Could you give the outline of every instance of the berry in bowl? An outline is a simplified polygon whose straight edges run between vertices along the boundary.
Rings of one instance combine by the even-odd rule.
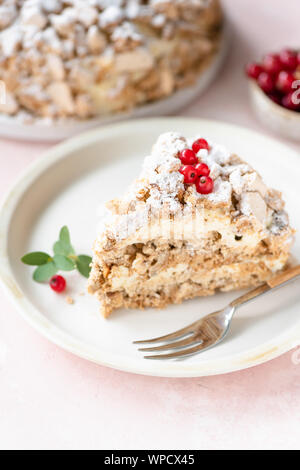
[[[272,130],[284,137],[300,141],[300,52],[292,49],[285,49],[277,53],[267,54],[260,63],[256,62],[250,63],[246,66],[246,73],[249,79],[249,85],[251,98],[254,108],[259,119]]]

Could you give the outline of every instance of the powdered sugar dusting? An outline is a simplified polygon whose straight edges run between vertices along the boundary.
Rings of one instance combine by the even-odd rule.
[[[229,213],[231,212],[237,215],[252,217],[262,224],[264,229],[276,234],[288,226],[288,219],[285,211],[277,212],[268,207],[267,194],[268,189],[264,184],[258,174],[249,166],[222,146],[209,142],[210,150],[200,150],[198,157],[209,166],[214,183],[214,189],[212,193],[205,195],[197,193],[195,186],[185,186],[183,180],[183,176],[179,171],[181,164],[179,157],[180,151],[190,147],[195,138],[189,141],[179,133],[169,132],[160,136],[153,148],[151,155],[145,158],[142,172],[139,179],[132,186],[122,200],[127,202],[128,209],[127,213],[122,215],[106,217],[109,229],[117,240],[122,240],[143,226],[154,215],[163,210],[165,214],[171,214],[182,213],[183,203],[179,196],[183,194],[188,188],[193,200],[206,200],[213,204],[224,206]],[[272,223],[267,226],[267,214],[271,212]],[[233,206],[233,195],[237,205]],[[191,202],[187,204],[191,210]]]
[[[145,158],[143,168],[142,176],[147,177],[152,176],[159,171],[159,173],[165,172],[166,173],[170,173],[170,172],[178,169],[180,165],[180,161],[178,157],[179,152],[187,148],[187,142],[185,138],[178,133],[170,132],[171,133],[162,134],[158,139],[156,143],[153,148],[151,156]]]
[[[121,39],[130,39],[134,41],[140,41],[142,40],[142,36],[138,33],[136,29],[132,24],[128,22],[124,22],[121,26],[117,27],[114,31],[112,37],[114,40]]]
[[[16,53],[16,44],[20,43],[26,48],[33,48],[35,44],[35,34],[49,28],[53,28],[63,38],[70,35],[76,37],[75,30],[79,31],[78,25],[82,25],[86,28],[96,24],[101,30],[111,26],[117,26],[124,21],[125,27],[116,34],[128,37],[133,35],[134,24],[130,21],[142,17],[149,17],[154,27],[163,27],[166,23],[166,17],[158,11],[161,6],[166,7],[166,2],[160,0],[145,2],[141,0],[73,0],[64,1],[60,0],[25,0],[21,2],[17,0],[6,0],[0,7],[0,48],[5,57],[10,57]],[[188,0],[191,6],[203,6],[207,7],[209,2],[202,0]],[[187,0],[174,0],[179,5],[184,4]],[[32,42],[27,42],[30,35]]]
[[[236,194],[241,195],[243,191],[244,187],[243,176],[242,178],[241,170],[242,169],[238,168],[236,169],[230,173],[229,178],[230,183],[232,186],[232,187]]]
[[[99,22],[100,26],[104,28],[109,25],[114,24],[115,24],[121,21],[123,17],[123,12],[121,8],[117,6],[108,6],[110,7],[106,8],[99,18]]]
[[[217,204],[218,203],[230,203],[232,191],[232,187],[230,183],[227,181],[225,181],[220,177],[215,180],[214,187],[214,191],[206,196],[201,197],[205,197],[210,201]]]
[[[150,185],[150,197],[147,201],[147,205],[155,210],[160,209],[164,207],[168,207],[171,213],[175,213],[180,207],[180,203],[177,197],[180,191],[184,191],[183,176],[179,171],[181,163],[178,157],[179,153],[187,147],[187,143],[184,137],[177,133],[170,132],[160,136],[153,148],[152,154],[145,159],[141,177],[147,179]]]
[[[1,104],[1,113],[22,119],[24,109],[36,119],[49,118],[49,123],[61,119],[88,119],[100,114],[123,112],[145,103],[167,97],[190,81],[192,74],[197,75],[202,72],[201,61],[206,65],[206,59],[217,51],[220,37],[221,16],[213,15],[214,28],[209,14],[202,10],[203,1],[197,0],[152,1],[148,0],[0,0],[0,78],[6,83],[9,103],[14,99],[14,106]],[[191,24],[195,25],[193,35],[186,41],[191,43],[191,59],[186,61],[186,55],[184,51],[176,57],[173,46]],[[43,99],[23,97],[23,89],[30,83],[40,84],[45,92]],[[198,25],[200,21],[204,44],[208,43],[210,47],[198,43]],[[177,61],[184,64],[188,62],[186,73],[188,80],[183,77]],[[219,12],[219,4],[208,2],[209,12]],[[53,92],[53,83],[59,82],[60,93]],[[100,91],[96,100],[94,93],[96,87]],[[51,58],[56,55],[56,66]],[[170,41],[170,47],[165,47],[166,42]],[[194,59],[199,56],[199,63]],[[173,66],[174,59],[177,65]]]

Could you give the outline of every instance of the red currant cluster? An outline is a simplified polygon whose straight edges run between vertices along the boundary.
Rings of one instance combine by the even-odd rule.
[[[300,112],[300,105],[295,98],[297,91],[294,87],[298,76],[300,79],[300,52],[288,49],[284,49],[279,54],[269,54],[265,56],[261,64],[257,63],[251,63],[246,66],[246,72],[249,77],[255,80],[261,89],[276,103],[288,109]]]
[[[210,147],[205,139],[199,139],[193,142],[192,149],[186,149],[180,152],[179,157],[183,165],[180,169],[180,173],[184,176],[184,184],[195,184],[197,192],[201,194],[208,194],[212,192],[214,187],[214,181],[209,177],[210,171],[209,167],[205,163],[201,163],[196,155],[201,149],[210,150]]]

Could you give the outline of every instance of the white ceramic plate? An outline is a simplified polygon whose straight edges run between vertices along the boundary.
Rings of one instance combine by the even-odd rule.
[[[69,226],[74,244],[78,252],[89,253],[96,231],[98,205],[111,198],[121,195],[129,183],[139,174],[144,157],[149,153],[153,143],[160,133],[173,130],[192,136],[198,133],[223,144],[242,155],[264,175],[267,182],[284,191],[294,227],[300,229],[299,197],[300,157],[290,149],[275,141],[245,129],[217,122],[179,118],[161,118],[121,123],[91,131],[56,147],[34,163],[9,194],[0,212],[0,275],[6,289],[21,313],[34,327],[52,341],[75,354],[104,365],[141,374],[181,377],[218,374],[245,368],[261,363],[279,355],[300,343],[300,315],[299,281],[245,306],[236,315],[228,338],[218,347],[185,360],[169,362],[144,360],[132,340],[161,335],[184,326],[201,316],[221,307],[237,296],[236,292],[186,302],[182,305],[171,306],[165,310],[128,311],[122,310],[114,313],[108,321],[100,316],[96,299],[88,295],[79,295],[84,291],[86,281],[74,272],[68,275],[70,289],[68,293],[75,301],[75,305],[67,305],[64,296],[53,293],[48,286],[34,283],[31,279],[31,269],[20,262],[20,257],[30,250],[50,250],[61,226],[65,224]],[[293,252],[299,252],[299,237]]]
[[[18,119],[0,114],[0,137],[17,139],[29,141],[50,142],[57,142],[69,138],[89,129],[113,123],[119,121],[144,117],[168,115],[175,113],[195,100],[197,96],[204,92],[211,83],[216,77],[227,55],[230,43],[231,31],[229,24],[226,21],[220,49],[208,68],[201,74],[195,85],[180,90],[169,97],[152,103],[141,106],[129,112],[114,115],[105,117],[99,117],[83,121],[77,121],[73,119],[62,120],[58,122],[49,124],[49,122],[41,120],[36,120],[34,124],[29,124],[23,123]]]

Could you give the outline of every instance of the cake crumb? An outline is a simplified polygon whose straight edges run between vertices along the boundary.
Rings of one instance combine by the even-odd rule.
[[[74,303],[74,299],[72,297],[68,296],[66,297],[66,301],[69,305],[73,305]]]

